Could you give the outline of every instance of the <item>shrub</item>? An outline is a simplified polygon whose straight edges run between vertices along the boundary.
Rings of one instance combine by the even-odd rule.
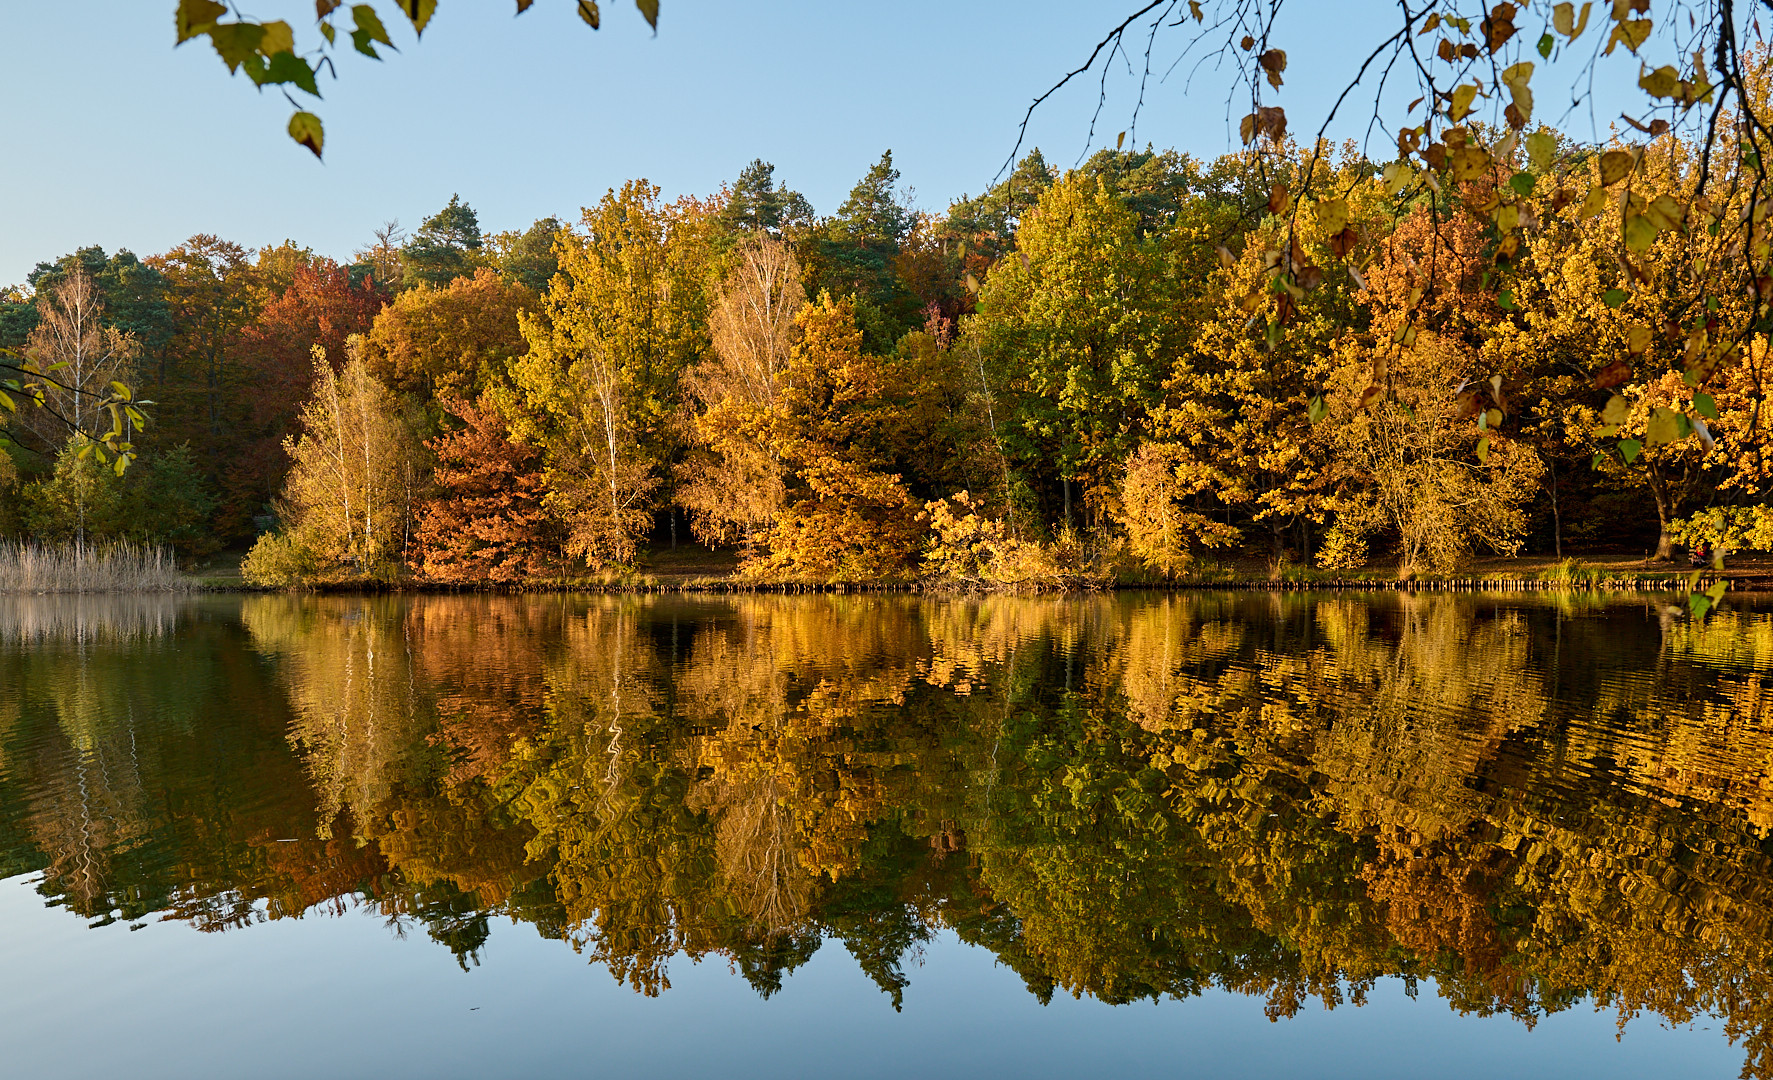
[[[1010,535],[1007,522],[986,515],[978,502],[963,490],[948,499],[928,502],[920,519],[929,522],[930,532],[924,548],[924,577],[932,583],[965,588],[999,588],[1040,590],[1103,586],[1116,575],[1113,560],[1119,549],[1097,549],[1083,543],[1075,532],[1068,530],[1050,544],[1023,542]]]
[[[247,583],[256,586],[278,588],[311,584],[318,576],[318,561],[313,551],[294,534],[277,532],[262,535],[242,562],[242,576]]]

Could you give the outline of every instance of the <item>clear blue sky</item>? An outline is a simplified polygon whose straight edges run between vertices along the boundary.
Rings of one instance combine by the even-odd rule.
[[[665,0],[656,38],[626,0],[604,0],[604,28],[595,34],[578,22],[569,0],[540,0],[520,19],[507,0],[445,0],[421,44],[387,4],[382,5],[401,53],[381,64],[347,52],[336,83],[322,80],[328,155],[322,165],[283,134],[291,108],[274,90],[259,95],[243,76],[230,77],[205,40],[172,48],[172,0],[9,1],[0,5],[1,94],[0,283],[20,281],[35,263],[91,243],[150,255],[202,231],[255,247],[289,238],[325,254],[344,258],[389,217],[412,227],[459,191],[489,230],[519,227],[550,213],[570,217],[626,178],[646,176],[670,194],[711,193],[755,156],[775,162],[778,176],[828,213],[886,147],[925,209],[986,187],[1014,142],[1016,125],[1031,98],[1077,62],[1130,3],[798,0],[770,3]],[[1281,96],[1297,131],[1316,128],[1329,100],[1395,10],[1378,0],[1336,5],[1314,0],[1290,6],[1279,39],[1293,57]],[[1136,139],[1208,156],[1228,150],[1227,77],[1207,71],[1188,89],[1179,75],[1151,89]],[[1070,164],[1083,148],[1097,85],[1091,79],[1040,112],[1032,137],[1054,163]],[[1097,137],[1110,144],[1131,116],[1131,84],[1122,67]],[[247,7],[258,18],[284,17],[313,41],[309,0],[263,0]],[[1333,133],[1359,136],[1363,124],[1353,121]]]

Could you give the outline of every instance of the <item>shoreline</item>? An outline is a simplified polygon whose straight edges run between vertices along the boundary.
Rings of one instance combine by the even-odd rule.
[[[1579,581],[1516,577],[1455,577],[1440,579],[1332,578],[1319,579],[1250,577],[1152,582],[1125,582],[1055,587],[985,587],[928,582],[750,582],[741,580],[573,582],[496,586],[479,586],[413,582],[394,584],[347,582],[307,586],[261,587],[223,579],[196,579],[189,592],[312,595],[566,595],[570,594],[695,595],[771,594],[776,595],[906,595],[948,598],[999,596],[1070,596],[1130,592],[1364,592],[1451,593],[1688,593],[1690,572],[1673,571]],[[1722,579],[1729,582],[1728,593],[1773,593],[1773,575],[1706,571],[1697,579],[1700,590]]]

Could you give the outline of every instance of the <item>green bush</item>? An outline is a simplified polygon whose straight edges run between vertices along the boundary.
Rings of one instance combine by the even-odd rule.
[[[49,474],[24,485],[20,499],[25,532],[35,539],[48,542],[91,541],[118,537],[125,521],[125,483],[110,464],[100,464],[93,443],[78,435],[64,446]]]
[[[241,569],[244,580],[249,584],[262,587],[281,588],[309,584],[317,577],[318,569],[315,554],[297,537],[289,533],[275,532],[262,535],[242,562]]]

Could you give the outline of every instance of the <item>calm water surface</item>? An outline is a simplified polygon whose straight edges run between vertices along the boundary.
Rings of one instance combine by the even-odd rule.
[[[1201,594],[962,602],[882,598],[0,598],[0,1038],[8,1073],[73,1076],[1062,1076],[1122,1073],[1210,1077],[1773,1076],[1773,610],[1740,600],[1700,627],[1649,600]]]

